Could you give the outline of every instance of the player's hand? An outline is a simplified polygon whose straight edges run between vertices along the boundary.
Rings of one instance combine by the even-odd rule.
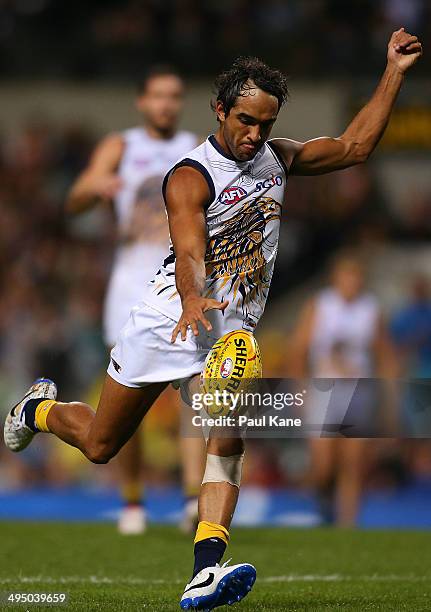
[[[404,28],[402,28],[393,33],[389,42],[387,60],[388,58],[388,65],[391,65],[395,67],[402,73],[406,72],[410,67],[416,63],[422,54],[422,45],[417,37],[405,32]]]
[[[171,341],[173,344],[180,333],[182,341],[186,341],[186,333],[189,326],[191,328],[195,336],[199,335],[198,323],[200,322],[207,331],[211,331],[212,325],[204,315],[205,312],[213,309],[224,310],[227,306],[229,302],[227,301],[220,302],[214,299],[195,296],[184,300],[183,305],[183,311],[181,317],[172,334]]]
[[[95,193],[101,198],[105,200],[111,200],[118,192],[121,188],[123,184],[122,179],[116,174],[108,174],[93,180],[93,188]]]

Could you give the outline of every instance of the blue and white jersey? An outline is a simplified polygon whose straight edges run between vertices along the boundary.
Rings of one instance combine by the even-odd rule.
[[[210,136],[206,141],[178,161],[165,177],[164,187],[174,171],[181,166],[191,166],[201,172],[208,184],[210,195],[206,208],[206,218],[208,238],[205,260],[206,270],[206,283],[203,295],[220,301],[228,300],[229,304],[223,313],[219,311],[211,311],[207,314],[213,325],[214,335],[218,337],[230,330],[242,328],[253,331],[264,310],[272,276],[277,252],[281,213],[287,179],[287,169],[271,143],[265,143],[251,160],[242,162],[227,155],[220,146],[214,136]],[[175,285],[175,253],[171,242],[170,252],[153,280],[149,283],[145,301],[150,305],[172,319],[179,320],[182,310],[181,300]]]

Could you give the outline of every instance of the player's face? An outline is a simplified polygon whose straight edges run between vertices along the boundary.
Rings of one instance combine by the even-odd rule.
[[[247,161],[253,158],[259,149],[269,137],[278,113],[278,98],[256,88],[248,90],[245,96],[239,96],[235,105],[226,117],[222,109],[222,105],[218,104],[216,110],[221,123],[222,133],[227,146],[233,156],[240,161]]]
[[[164,132],[168,132],[175,129],[181,112],[183,107],[184,97],[184,85],[180,78],[174,75],[162,75],[151,78],[148,82],[144,91],[137,99],[137,108],[143,115],[147,123],[155,129]]]
[[[334,270],[333,277],[333,284],[340,294],[347,300],[352,300],[360,295],[364,287],[365,278],[364,277],[364,271],[359,262],[353,261],[345,261],[337,264]]]

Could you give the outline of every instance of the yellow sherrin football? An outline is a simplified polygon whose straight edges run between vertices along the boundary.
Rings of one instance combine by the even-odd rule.
[[[223,392],[224,390],[231,394],[237,394],[250,388],[250,380],[262,377],[262,362],[258,344],[252,333],[244,330],[237,330],[228,333],[221,337],[213,346],[207,356],[201,378],[202,393],[212,394],[216,391]],[[205,407],[207,412],[210,416],[224,416],[230,413],[230,404],[221,405],[213,401],[211,405]]]

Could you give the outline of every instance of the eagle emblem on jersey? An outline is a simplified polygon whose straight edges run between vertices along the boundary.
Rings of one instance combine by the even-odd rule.
[[[267,276],[264,246],[264,241],[268,227],[271,222],[279,222],[281,215],[281,205],[270,197],[262,196],[245,203],[238,213],[221,224],[220,228],[209,239],[206,255],[206,269],[208,288],[205,296],[210,297],[216,288],[218,294],[222,288],[226,287],[226,293],[232,293],[237,306],[246,311],[248,303],[255,301],[265,301],[271,278]]]

